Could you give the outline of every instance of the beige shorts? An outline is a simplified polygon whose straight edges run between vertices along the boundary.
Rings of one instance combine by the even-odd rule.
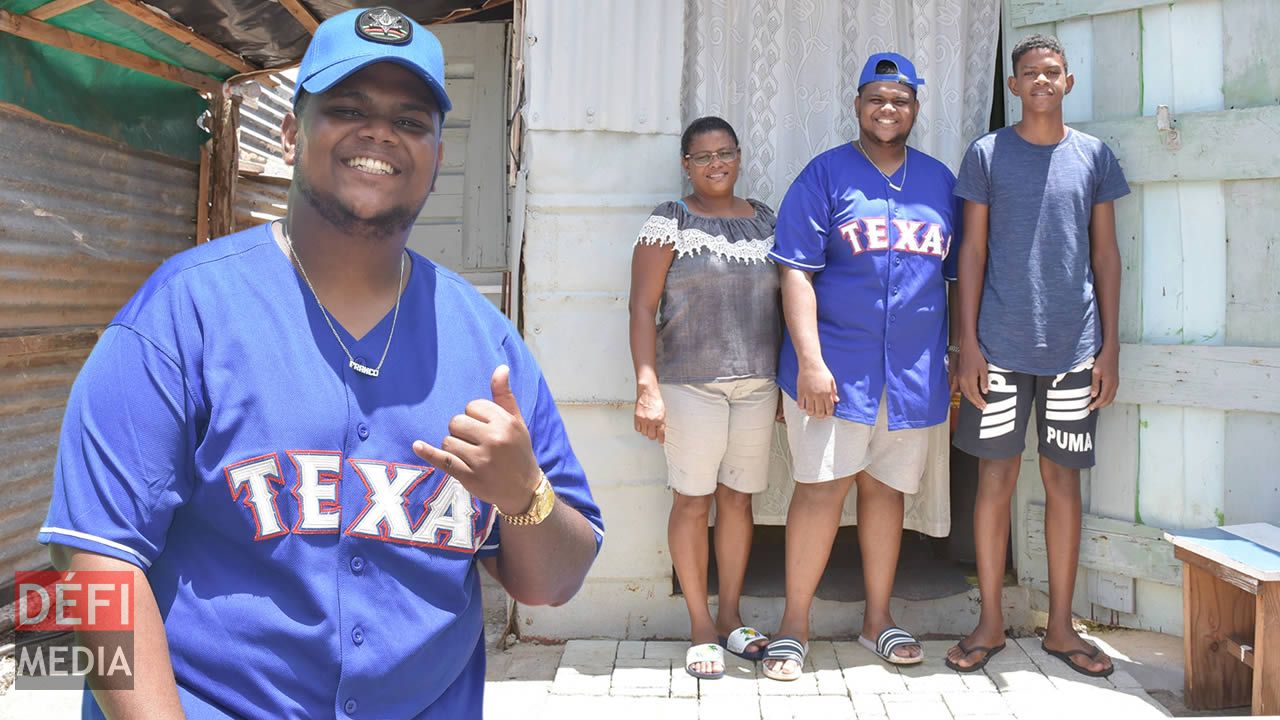
[[[915,494],[919,489],[926,464],[929,439],[927,427],[890,431],[887,427],[886,401],[882,395],[874,427],[831,416],[820,419],[808,416],[789,395],[783,401],[795,483],[824,482],[853,475],[864,470],[884,484],[906,494]]]
[[[666,409],[666,423],[664,449],[668,470],[668,487],[683,495],[700,496],[714,493],[718,483],[744,493],[760,493],[767,488],[771,446],[777,403],[777,388],[773,379],[750,379],[690,385],[661,384],[660,389]]]

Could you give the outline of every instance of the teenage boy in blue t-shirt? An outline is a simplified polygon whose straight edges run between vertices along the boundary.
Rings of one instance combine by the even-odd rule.
[[[1050,608],[1043,648],[1076,671],[1091,676],[1108,676],[1113,670],[1110,658],[1078,636],[1072,627],[1071,603],[1077,570],[1081,520],[1079,469],[1093,466],[1097,410],[1113,402],[1118,384],[1120,259],[1116,239],[1113,201],[1130,192],[1116,158],[1103,142],[1064,125],[1062,103],[1075,82],[1058,39],[1035,34],[1018,43],[1012,53],[1014,75],[1007,80],[1010,91],[1022,100],[1022,122],[979,138],[968,148],[954,192],[964,200],[964,243],[959,252],[957,321],[960,341],[958,376],[962,397],[954,446],[979,458],[979,488],[974,521],[982,610],[977,628],[948,652],[947,666],[962,672],[976,671],[1005,646],[1000,600],[1010,519],[1010,505],[1033,403],[1035,408],[1041,473],[1045,489]]]

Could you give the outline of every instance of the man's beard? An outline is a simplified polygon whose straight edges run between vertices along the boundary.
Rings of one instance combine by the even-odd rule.
[[[322,218],[348,235],[365,238],[376,239],[402,234],[413,225],[426,199],[415,208],[403,205],[394,207],[371,218],[359,218],[333,194],[317,191],[307,180],[304,164],[300,155],[294,169],[294,181],[302,195]]]

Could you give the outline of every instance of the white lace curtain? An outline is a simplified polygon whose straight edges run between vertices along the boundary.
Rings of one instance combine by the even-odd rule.
[[[737,194],[758,198],[776,209],[790,183],[810,159],[821,151],[857,137],[857,122],[853,110],[858,74],[866,58],[875,52],[894,51],[909,56],[926,83],[920,95],[921,112],[909,143],[956,168],[969,141],[988,130],[999,24],[999,0],[687,0],[683,111],[685,122],[709,113],[723,117],[735,127],[745,153]],[[943,426],[934,429],[923,491],[907,501],[906,527],[937,536],[949,534],[947,429]],[[779,433],[769,491],[756,498],[757,523],[783,524],[791,491],[784,435]],[[853,492],[845,509],[845,523],[854,522]]]

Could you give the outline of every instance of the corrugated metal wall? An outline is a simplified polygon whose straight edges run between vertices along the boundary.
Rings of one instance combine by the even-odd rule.
[[[237,178],[236,190],[234,230],[239,231],[285,217],[288,194],[290,179],[261,175],[242,175]]]
[[[165,258],[193,245],[198,171],[193,164],[136,151],[78,130],[53,125],[11,108],[0,108],[0,295],[0,466],[6,469],[0,476],[0,578],[10,577],[13,570],[47,565],[47,554],[34,541],[47,506],[59,428],[69,387],[100,331],[134,291]]]
[[[520,608],[522,633],[558,637],[637,637],[677,635],[687,623],[683,599],[671,596],[671,566],[666,551],[666,515],[670,505],[661,448],[632,430],[634,381],[629,352],[627,308],[631,243],[651,208],[680,188],[679,148],[684,6],[682,1],[530,0],[526,7],[524,59],[529,102],[524,111],[527,188],[524,224],[522,309],[524,335],[543,368],[605,519],[608,535],[586,585],[573,602],[563,608]]]

